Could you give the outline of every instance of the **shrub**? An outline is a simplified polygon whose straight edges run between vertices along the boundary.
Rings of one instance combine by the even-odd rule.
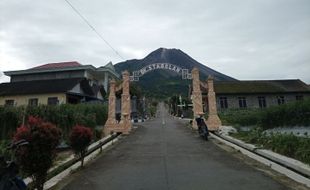
[[[32,177],[33,181],[33,188],[37,188],[38,190],[42,190],[45,181],[47,176],[47,171],[51,166],[56,154],[55,150],[60,141],[61,133],[59,129],[53,124],[48,122],[44,122],[41,118],[29,116],[28,121],[25,125],[18,127],[13,139],[15,142],[23,139],[29,142],[29,144],[25,150],[20,152],[17,152],[15,156],[16,156],[17,162],[20,166],[24,174]]]
[[[229,109],[218,113],[220,118],[221,118],[223,124],[226,125],[230,125],[247,126],[251,126],[256,125],[260,122],[261,114],[261,109]]]
[[[15,110],[17,109],[13,107],[0,107],[0,131],[1,129],[0,135],[0,139],[9,139],[13,136],[14,132],[15,131],[17,126],[19,126],[21,118],[19,118],[19,110]]]
[[[94,131],[94,136],[93,134],[95,141],[96,141],[101,139],[102,137],[102,128],[95,128]]]
[[[84,158],[87,151],[87,147],[88,147],[91,141],[93,135],[91,129],[83,126],[78,125],[74,127],[73,127],[72,131],[70,135],[70,142],[71,146],[74,151],[74,153],[79,157],[77,158],[81,159],[81,166],[83,167],[84,162]]]
[[[310,126],[310,99],[306,99],[308,100],[293,102],[278,106],[274,106],[267,109],[263,112],[262,113],[261,117],[260,126],[264,128],[265,129],[282,126]]]

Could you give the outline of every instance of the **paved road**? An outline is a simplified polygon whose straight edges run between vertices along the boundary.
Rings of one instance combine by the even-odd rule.
[[[183,125],[180,120],[169,117],[163,106],[164,105],[160,105],[158,116],[155,120],[146,122],[104,155],[81,171],[77,172],[68,182],[63,189],[70,190],[88,189],[95,190],[99,189],[116,190],[138,190],[143,189],[166,190],[253,190],[283,190],[288,189],[270,178],[263,173],[252,168],[220,148],[210,141],[205,142]]]

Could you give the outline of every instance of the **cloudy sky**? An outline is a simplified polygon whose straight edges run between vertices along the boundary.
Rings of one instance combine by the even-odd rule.
[[[117,51],[125,59],[142,58],[152,51],[160,47],[181,49],[198,61],[216,70],[235,78],[244,80],[267,79],[281,79],[298,78],[310,84],[310,0],[304,0],[181,0],[69,0],[91,24]],[[10,80],[3,75],[2,71],[25,69],[45,63],[76,60],[83,64],[91,64],[95,66],[101,66],[110,61],[114,63],[123,61],[103,40],[99,38],[71,8],[64,0],[0,0],[0,82]]]

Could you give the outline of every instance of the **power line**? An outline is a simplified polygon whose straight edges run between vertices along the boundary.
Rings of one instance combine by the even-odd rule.
[[[71,7],[73,11],[77,13],[84,22],[97,34],[99,38],[105,42],[115,53],[117,55],[123,60],[126,60],[115,50],[117,49],[113,48],[111,44],[96,30],[94,26],[92,26],[88,20],[68,1],[70,0],[65,0],[67,4]]]

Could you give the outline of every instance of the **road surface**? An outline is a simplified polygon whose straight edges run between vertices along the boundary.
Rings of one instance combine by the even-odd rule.
[[[90,189],[93,190],[140,190],[144,189],[149,190],[235,190],[284,190],[289,189],[271,178],[263,172],[257,170],[246,164],[241,160],[233,156],[216,145],[211,140],[207,142],[200,138],[188,128],[184,127],[184,121],[170,117],[162,104],[160,104],[157,118],[153,120],[145,122],[132,133],[128,136],[124,138],[116,145],[83,169],[77,172],[63,183],[61,189],[70,190]]]

